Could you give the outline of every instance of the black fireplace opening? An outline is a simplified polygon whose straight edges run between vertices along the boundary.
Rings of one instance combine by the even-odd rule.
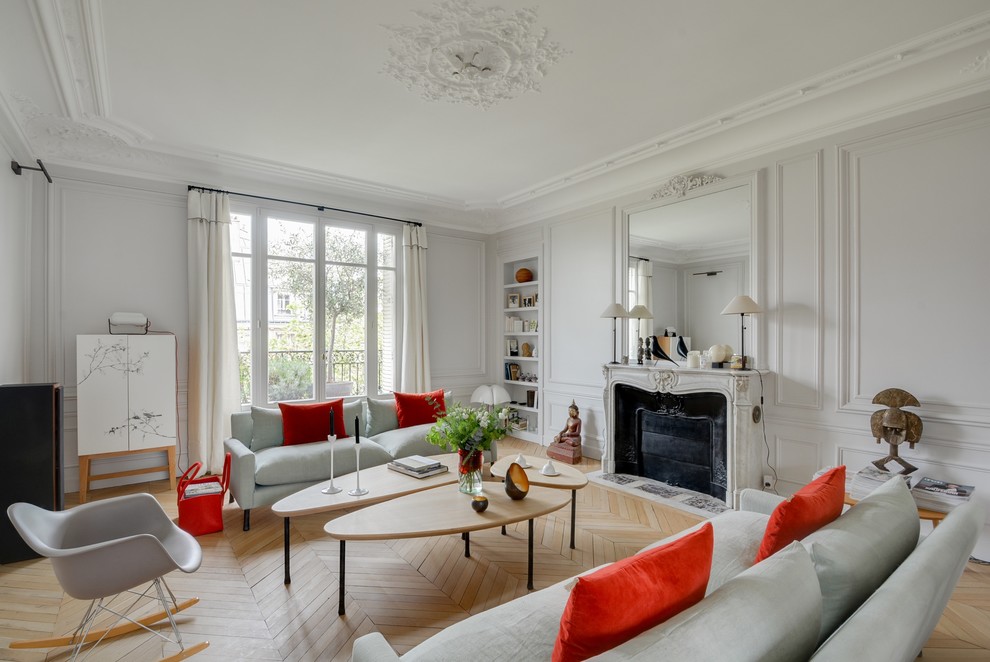
[[[619,384],[615,386],[615,472],[629,474],[657,480],[670,485],[706,494],[725,501],[727,490],[727,400],[720,393],[694,393],[680,395],[646,391],[632,386]]]

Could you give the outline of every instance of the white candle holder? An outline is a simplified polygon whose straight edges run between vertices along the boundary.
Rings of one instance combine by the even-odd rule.
[[[334,485],[334,452],[336,436],[334,435],[328,435],[327,439],[331,444],[330,481],[328,486],[320,491],[324,494],[335,494],[341,492],[343,489]]]
[[[355,439],[356,487],[348,492],[349,495],[356,497],[368,494],[368,489],[362,489],[360,483],[360,434],[356,432]],[[358,423],[357,418],[355,421],[355,429],[357,429]]]

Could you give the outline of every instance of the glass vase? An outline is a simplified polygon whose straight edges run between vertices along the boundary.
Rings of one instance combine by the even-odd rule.
[[[472,451],[458,450],[458,456],[459,488],[460,492],[474,496],[482,494],[482,475],[483,451],[479,450]]]

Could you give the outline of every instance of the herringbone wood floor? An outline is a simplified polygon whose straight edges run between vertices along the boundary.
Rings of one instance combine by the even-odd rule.
[[[338,545],[323,533],[326,514],[292,519],[292,585],[282,584],[282,520],[265,508],[253,510],[251,532],[241,532],[241,510],[229,505],[225,510],[225,532],[199,538],[205,554],[202,569],[190,576],[173,573],[168,581],[178,596],[199,596],[203,601],[177,617],[187,644],[209,639],[211,646],[195,660],[348,660],[354,639],[378,629],[401,654],[448,625],[526,593],[526,524],[520,524],[503,537],[495,530],[472,534],[471,559],[464,559],[460,537],[348,544],[347,616],[337,617]],[[591,484],[579,492],[577,550],[569,550],[569,508],[539,519],[536,526],[535,581],[538,589],[602,563],[626,557],[651,542],[695,523],[694,516]],[[7,649],[8,641],[70,633],[86,605],[63,595],[48,561],[42,559],[0,566],[0,660],[66,659],[66,649],[40,652]],[[990,567],[970,563],[921,659],[929,661],[990,660]],[[150,635],[137,632],[100,647],[89,660],[155,660],[162,656],[163,646]],[[93,499],[142,490],[155,494],[173,517],[176,503],[166,481],[141,485],[94,491]],[[513,438],[500,442],[501,453],[545,454],[542,448]],[[581,467],[588,471],[598,468],[597,462],[586,460]]]

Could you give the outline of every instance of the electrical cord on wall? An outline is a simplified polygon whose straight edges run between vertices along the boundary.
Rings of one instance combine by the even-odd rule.
[[[768,491],[776,495],[780,494],[774,489],[779,478],[775,468],[770,460],[770,448],[767,435],[766,426],[766,415],[764,403],[764,383],[762,373],[758,370],[756,370],[760,380],[761,386],[760,405],[763,410],[763,414],[760,418],[764,443],[766,451],[766,463],[773,475],[773,483],[768,488],[764,486],[764,491]]]

